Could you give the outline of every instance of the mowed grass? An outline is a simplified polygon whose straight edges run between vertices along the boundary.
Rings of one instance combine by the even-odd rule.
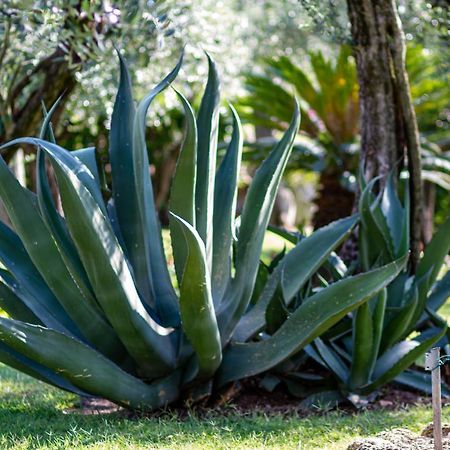
[[[232,410],[226,416],[211,411],[206,417],[199,418],[193,414],[183,420],[169,414],[156,418],[127,418],[119,413],[104,415],[81,415],[75,412],[66,413],[65,409],[77,404],[77,398],[41,383],[0,364],[0,449],[201,449],[344,449],[357,437],[370,436],[387,429],[402,427],[418,432],[431,421],[431,409],[422,405],[396,411],[377,411],[348,414],[339,411],[321,415],[312,415],[306,418],[299,418],[293,412],[290,416],[273,415],[269,416],[258,412],[243,416]],[[444,411],[444,421],[450,420],[450,408],[446,407]]]

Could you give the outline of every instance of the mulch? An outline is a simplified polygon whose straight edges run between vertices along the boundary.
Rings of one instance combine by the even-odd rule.
[[[172,405],[163,410],[149,413],[133,412],[118,406],[107,400],[96,398],[81,399],[74,407],[65,410],[64,413],[69,414],[71,413],[85,415],[114,414],[129,418],[137,418],[145,416],[154,417],[159,417],[166,414],[175,415],[181,419],[185,418],[193,414],[199,417],[213,414],[228,415],[236,413],[243,415],[250,415],[257,412],[269,415],[293,415],[304,417],[314,414],[320,415],[330,411],[316,408],[305,410],[301,404],[301,400],[292,396],[282,387],[278,387],[270,393],[259,387],[258,379],[251,379],[241,383],[235,384],[216,397],[206,399],[193,405],[182,403]],[[394,384],[384,387],[373,400],[362,407],[357,407],[349,401],[339,404],[339,411],[350,414],[362,409],[367,410],[382,410],[389,411],[400,410],[412,405],[431,405],[431,397],[415,391],[405,389]],[[443,404],[450,404],[450,399],[442,399]]]

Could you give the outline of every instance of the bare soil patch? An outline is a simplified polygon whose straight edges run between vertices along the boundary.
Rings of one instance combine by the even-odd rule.
[[[182,419],[193,413],[200,417],[209,415],[213,412],[224,415],[237,412],[243,415],[252,414],[256,412],[267,414],[297,415],[302,417],[314,414],[322,414],[329,410],[314,408],[306,410],[301,406],[302,399],[294,397],[281,387],[270,393],[259,387],[258,380],[252,379],[232,386],[218,396],[211,398],[207,398],[194,404],[181,403],[170,406],[164,410],[151,413],[139,413],[131,412],[104,399],[94,398],[81,399],[78,404],[64,412],[86,415],[101,414],[117,414],[128,417],[141,417],[142,415],[159,416],[169,413]],[[351,414],[356,412],[360,409],[371,410],[398,410],[413,405],[431,405],[431,397],[411,390],[405,390],[397,385],[393,384],[385,387],[364,407],[358,408],[348,400],[339,404],[339,410]],[[443,399],[443,404],[449,404],[450,400]]]

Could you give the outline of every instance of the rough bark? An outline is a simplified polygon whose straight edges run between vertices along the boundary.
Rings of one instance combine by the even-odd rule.
[[[395,168],[399,170],[406,161],[410,177],[411,207],[411,260],[411,267],[413,272],[419,259],[421,240],[422,197],[422,188],[420,168],[420,150],[418,130],[410,93],[408,77],[405,66],[405,42],[400,20],[396,8],[395,0],[347,0],[347,4],[356,59],[360,92],[361,128],[361,159],[366,179],[381,175],[382,185],[389,171]]]

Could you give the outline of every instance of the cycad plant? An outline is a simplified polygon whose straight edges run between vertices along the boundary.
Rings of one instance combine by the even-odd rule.
[[[351,213],[354,196],[343,181],[344,173],[354,173],[357,168],[357,160],[354,145],[358,134],[359,124],[358,89],[356,67],[351,56],[351,47],[342,46],[335,61],[326,58],[321,51],[308,53],[308,58],[311,68],[311,74],[285,56],[265,59],[264,74],[249,74],[246,78],[246,86],[249,92],[248,96],[241,98],[239,104],[241,115],[251,123],[268,128],[285,129],[289,119],[289,106],[292,101],[292,87],[299,98],[302,111],[302,131],[314,139],[323,149],[324,164],[320,176],[320,189],[316,200],[317,210],[314,220],[315,227],[319,227]]]
[[[186,134],[172,185],[170,204],[172,214],[170,228],[178,289],[170,278],[154,204],[145,134],[146,113],[154,98],[174,80],[182,62],[134,108],[129,72],[120,58],[120,83],[111,122],[110,147],[111,186],[107,186],[93,148],[70,152],[57,145],[53,140],[50,123],[52,109],[46,116],[40,138],[23,138],[4,144],[3,149],[26,143],[37,148],[37,193],[32,193],[20,185],[0,157],[0,194],[13,227],[0,224],[0,304],[10,317],[0,317],[0,360],[41,380],[73,392],[104,397],[126,407],[152,410],[189,395],[205,395],[227,383],[265,371],[297,352],[352,310],[371,298],[392,280],[404,265],[404,258],[372,271],[333,284],[317,293],[312,293],[300,307],[277,323],[276,330],[265,334],[266,319],[256,325],[257,333],[243,333],[252,304],[251,300],[258,273],[260,252],[273,203],[300,121],[299,110],[295,112],[289,128],[256,173],[248,192],[238,226],[235,220],[236,196],[242,145],[242,132],[238,116],[232,108],[234,127],[231,140],[225,155],[216,171],[217,130],[219,117],[219,81],[214,62],[209,58],[209,73],[205,91],[197,117],[184,97],[178,93],[186,118]],[[352,230],[358,218],[351,217],[320,231],[306,239],[279,263],[283,268],[280,285],[288,300]],[[57,182],[64,215],[58,212],[50,191],[46,163],[51,163]]]

